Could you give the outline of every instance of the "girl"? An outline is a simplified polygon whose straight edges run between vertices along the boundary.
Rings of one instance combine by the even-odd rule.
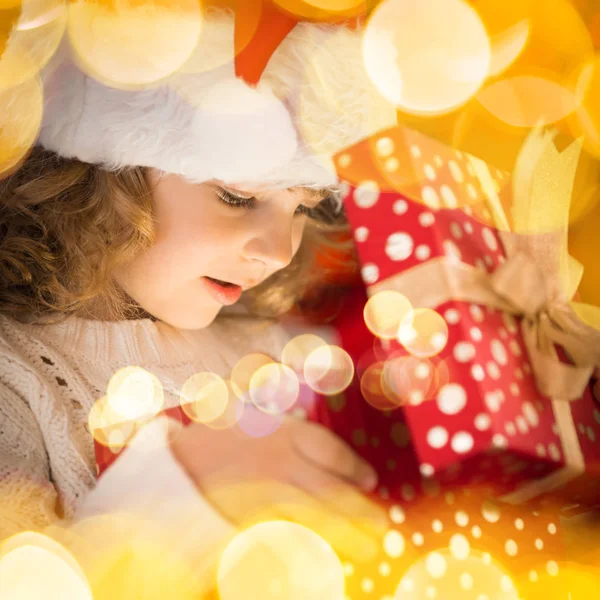
[[[111,376],[122,367],[137,364],[159,377],[165,390],[167,407],[178,403],[177,391],[194,372],[210,371],[226,378],[237,361],[249,352],[267,352],[276,358],[287,338],[280,328],[262,318],[286,312],[310,282],[312,250],[326,232],[343,229],[337,181],[331,165],[331,154],[377,129],[395,124],[395,110],[378,97],[361,68],[359,34],[344,27],[299,24],[275,51],[256,90],[233,74],[233,18],[227,11],[208,14],[195,59],[198,72],[176,75],[149,90],[125,91],[103,85],[78,69],[65,43],[44,72],[44,119],[38,143],[20,169],[0,183],[0,431],[1,539],[24,529],[43,529],[61,518],[67,521],[117,509],[149,513],[183,544],[182,531],[200,556],[231,534],[236,508],[210,485],[225,471],[230,479],[248,476],[284,482],[312,497],[329,516],[341,539],[363,535],[356,547],[365,552],[370,541],[353,522],[360,515],[379,531],[384,519],[360,494],[356,486],[369,491],[376,484],[373,469],[322,428],[290,418],[271,436],[244,441],[230,432],[192,425],[170,442],[156,421],[146,429],[162,441],[147,452],[125,451],[97,482],[92,435],[87,426],[89,410],[105,392]],[[172,515],[186,512],[185,527],[173,528]],[[330,492],[333,484],[348,501],[336,503]],[[204,55],[219,68],[198,68]]]

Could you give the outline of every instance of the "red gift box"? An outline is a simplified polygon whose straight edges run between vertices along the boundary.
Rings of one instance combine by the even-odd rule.
[[[348,399],[343,417],[332,411],[331,400],[322,407],[318,419],[334,429],[372,461],[383,477],[400,461],[395,439],[410,439],[421,474],[458,485],[486,482],[512,501],[523,501],[551,491],[573,502],[596,503],[600,495],[600,414],[600,410],[589,388],[579,400],[567,402],[550,398],[539,392],[521,331],[519,317],[479,304],[450,300],[433,307],[447,325],[447,341],[434,358],[410,358],[409,352],[396,340],[381,341],[363,326],[362,307],[355,308],[352,318],[337,319],[344,348],[351,347],[360,382],[371,364],[391,365],[379,394],[384,403],[378,405],[377,391],[362,385],[371,397]],[[386,287],[388,281],[415,271],[420,265],[435,261],[441,266],[436,272],[442,283],[445,261],[468,264],[490,274],[506,260],[503,242],[496,226],[499,206],[509,208],[512,194],[508,176],[463,153],[401,126],[381,133],[354,146],[336,158],[341,177],[349,182],[345,202],[369,296]],[[390,378],[395,379],[393,410],[384,410]],[[412,280],[414,286],[436,287],[437,282]],[[413,468],[402,460],[402,478],[413,476],[404,470]],[[398,390],[406,390],[406,397],[398,397]],[[375,438],[378,446],[367,450]],[[385,437],[393,441],[384,448]]]

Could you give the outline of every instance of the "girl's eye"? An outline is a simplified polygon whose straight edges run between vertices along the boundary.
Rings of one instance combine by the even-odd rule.
[[[256,204],[256,200],[254,197],[246,198],[248,197],[237,196],[222,188],[217,188],[216,194],[222,202],[229,206],[250,209],[255,208]],[[303,214],[311,218],[315,218],[314,210],[303,205],[299,205],[296,210],[295,215]]]
[[[217,195],[221,201],[229,206],[236,207],[241,207],[247,209],[251,209],[255,207],[256,203],[256,199],[252,197],[248,198],[234,195],[222,188],[218,188],[216,192]]]

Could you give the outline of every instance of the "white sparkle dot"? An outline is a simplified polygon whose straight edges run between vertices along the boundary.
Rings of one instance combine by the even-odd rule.
[[[379,156],[385,157],[391,155],[394,151],[395,146],[393,140],[388,137],[384,137],[377,140],[376,145],[376,149]]]
[[[491,500],[486,500],[482,505],[482,514],[485,520],[491,523],[495,523],[499,521],[500,517],[500,510],[498,504]]]
[[[344,168],[348,167],[351,163],[351,157],[349,154],[343,153],[345,154],[340,155],[338,159],[338,163],[340,167]]]
[[[424,543],[424,538],[422,534],[418,532],[415,532],[412,536],[412,540],[414,545],[417,546],[422,546]]]
[[[367,263],[362,267],[361,272],[362,277],[364,281],[367,285],[375,283],[378,279],[379,275],[379,271],[378,266],[372,263]]]
[[[538,580],[538,575],[536,571],[535,570],[531,570],[529,574],[529,580],[532,582],[537,582]]]
[[[501,341],[497,339],[493,339],[490,343],[490,347],[492,355],[495,361],[501,365],[506,365],[508,361],[508,356],[505,348]]]
[[[482,531],[480,527],[476,525],[472,527],[471,532],[472,536],[477,539],[481,538],[482,534]]]
[[[475,348],[472,343],[468,342],[461,341],[455,345],[453,353],[454,357],[458,362],[465,363],[473,359],[476,353]]]
[[[458,560],[465,560],[469,556],[470,550],[470,545],[468,539],[464,535],[460,534],[456,534],[451,537],[449,544],[450,551],[454,558]]]
[[[470,222],[466,222],[463,226],[466,233],[471,234],[473,233],[473,227],[471,223]],[[464,207],[467,208],[471,208],[469,207]]]
[[[452,178],[458,183],[462,183],[464,180],[464,175],[458,164],[455,161],[451,160],[448,164]]]
[[[533,427],[537,427],[539,424],[539,417],[538,413],[532,403],[528,401],[524,401],[522,405],[522,410],[525,417],[528,423]]]
[[[462,589],[466,591],[471,590],[473,587],[474,581],[472,576],[468,573],[462,573],[460,577],[460,584]]]
[[[516,424],[518,429],[520,433],[525,434],[529,433],[529,427],[527,423],[527,422],[523,416],[520,415],[516,417]]]
[[[449,309],[445,311],[444,316],[445,319],[448,324],[451,325],[457,324],[460,320],[460,313],[458,310],[454,309]]]
[[[436,192],[432,187],[427,186],[422,189],[421,195],[423,203],[430,208],[435,210],[440,208],[440,201],[438,196]]]
[[[427,260],[431,255],[431,251],[429,247],[429,246],[422,244],[417,247],[415,251],[415,255],[418,260]]]
[[[424,173],[427,179],[431,180],[429,181],[434,181],[436,178],[436,174],[435,170],[433,166],[429,164],[425,164],[424,169]]]
[[[418,145],[412,144],[410,150],[413,157],[418,158],[421,156],[421,151]]]
[[[514,588],[514,584],[508,575],[503,575],[501,579],[501,590],[507,593],[511,592]]]
[[[468,185],[467,183],[467,190],[468,194],[472,199],[476,199],[478,195],[477,191],[473,185],[474,184],[469,183]]]
[[[518,553],[518,547],[515,541],[511,539],[510,539],[506,541],[505,546],[505,552],[510,556],[516,556]]]
[[[550,523],[548,526],[548,532],[552,535],[556,534],[557,532],[557,527],[554,523]]]
[[[361,243],[367,240],[369,233],[368,227],[360,226],[358,227],[357,227],[354,233],[355,238],[357,242]]]
[[[451,208],[456,208],[458,204],[457,199],[452,189],[447,185],[442,185],[440,189],[440,193],[442,197],[444,203],[446,207]]]
[[[509,389],[512,395],[515,396],[519,396],[520,394],[520,390],[519,385],[513,382],[509,387]]]
[[[376,204],[379,198],[380,192],[378,184],[375,181],[367,180],[360,183],[354,191],[354,200],[357,206],[364,209],[370,208]]]
[[[475,417],[474,424],[476,428],[480,431],[484,431],[490,428],[491,424],[491,419],[489,415],[485,413],[480,413]]]
[[[433,578],[438,579],[444,576],[446,572],[447,568],[447,564],[445,559],[442,555],[437,552],[431,552],[427,557],[425,561],[426,568],[428,572]]]
[[[497,412],[500,410],[501,402],[501,398],[500,394],[498,390],[490,392],[487,392],[484,397],[484,400],[487,407],[491,412]]]
[[[539,443],[537,443],[535,448],[537,456],[544,457],[546,456],[546,450],[543,444]]]
[[[475,321],[480,323],[484,321],[484,315],[483,311],[479,305],[473,304],[470,307],[470,311],[471,315]]]
[[[429,212],[424,212],[420,214],[418,218],[419,222],[422,227],[427,227],[431,226],[435,222],[435,218],[433,214]]]
[[[369,593],[373,591],[374,587],[374,583],[372,579],[368,578],[364,578],[361,583],[361,588],[365,593]]]
[[[477,327],[472,327],[470,330],[470,335],[473,340],[473,341],[478,342],[482,340],[482,334],[481,330]]]
[[[401,215],[406,213],[408,209],[408,205],[407,201],[403,199],[398,199],[400,200],[395,201],[393,205],[393,212],[397,215]]]
[[[474,380],[479,382],[484,380],[483,379],[485,378],[485,374],[483,369],[480,365],[476,364],[471,367],[471,376],[472,376]]]
[[[516,529],[521,530],[523,530],[525,525],[524,526],[524,522],[521,518],[517,518],[515,521],[515,525]]]
[[[450,259],[454,261],[461,261],[462,255],[457,245],[453,242],[449,240],[445,240],[442,244],[444,251],[445,255]]]
[[[410,234],[403,232],[398,232],[390,235],[387,240],[385,250],[386,253],[389,258],[394,261],[400,261],[405,260],[412,254],[414,245],[412,237]]]
[[[492,361],[488,361],[486,364],[486,370],[488,374],[492,379],[496,380],[500,379],[501,375],[500,369],[496,363]]]
[[[400,557],[404,553],[405,547],[405,541],[402,535],[398,532],[394,530],[390,530],[385,534],[383,542],[384,550],[391,558],[396,558]]]
[[[385,577],[390,575],[391,571],[391,566],[386,562],[381,562],[379,566],[378,570],[380,574],[381,575]]]
[[[461,454],[469,452],[473,448],[474,442],[473,438],[470,433],[462,431],[464,432],[458,432],[452,437],[451,446],[454,451]]]
[[[463,236],[463,232],[461,227],[459,223],[457,222],[451,222],[450,227],[450,234],[457,239],[461,239]]]
[[[505,423],[505,430],[508,435],[513,436],[516,434],[516,430],[515,426],[512,422],[508,421],[510,422]]]
[[[445,428],[440,426],[436,426],[429,430],[427,434],[427,441],[430,446],[437,449],[444,447],[448,441],[448,433]]]
[[[455,521],[459,527],[465,527],[467,526],[469,522],[469,518],[468,514],[464,511],[457,511],[455,515]]]
[[[550,457],[555,461],[559,461],[561,457],[561,454],[559,449],[557,445],[553,442],[551,444],[550,442],[548,449]]]
[[[456,414],[462,410],[466,406],[467,400],[466,390],[459,384],[453,383],[442,387],[437,397],[437,401],[438,407],[442,413],[449,415]]]
[[[541,550],[544,548],[544,544],[542,539],[538,538],[537,538],[534,543],[536,549]]]
[[[559,568],[557,563],[554,561],[548,561],[546,568],[547,571],[550,576],[557,576],[559,572]]]
[[[393,505],[390,509],[389,513],[390,517],[393,523],[400,524],[405,521],[405,514],[403,508],[398,505]]]
[[[425,463],[425,464],[420,465],[420,473],[425,477],[430,477],[434,475],[435,471],[433,466]]]
[[[432,527],[433,531],[437,533],[441,533],[443,530],[443,526],[442,522],[438,519],[437,519],[432,522]]]
[[[496,238],[493,232],[489,228],[485,227],[482,230],[482,235],[485,243],[491,251],[496,251],[498,248],[498,243]]]

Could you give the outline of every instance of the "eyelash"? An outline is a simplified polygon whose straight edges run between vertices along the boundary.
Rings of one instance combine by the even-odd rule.
[[[236,196],[222,188],[218,188],[217,195],[222,202],[231,207],[240,207],[249,210],[256,207],[256,201],[254,197],[248,198]],[[315,218],[313,210],[300,204],[297,209],[296,214],[303,214],[311,218]]]

